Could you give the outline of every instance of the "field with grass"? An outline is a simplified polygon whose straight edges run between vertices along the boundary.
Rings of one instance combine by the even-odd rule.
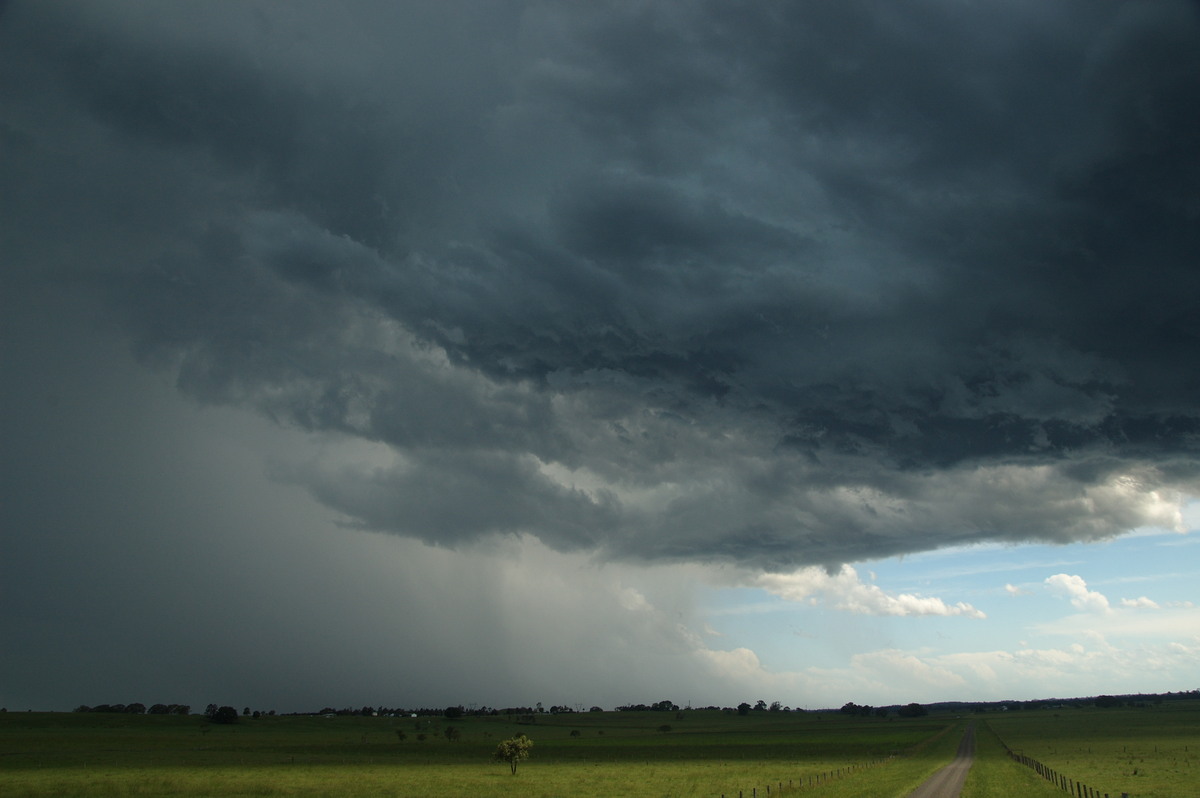
[[[958,738],[949,719],[884,720],[797,713],[753,713],[746,717],[692,710],[681,714],[649,712],[538,715],[535,724],[522,724],[507,716],[452,719],[344,717],[265,717],[229,725],[210,724],[197,717],[101,714],[8,714],[0,717],[0,795],[86,795],[597,796],[672,796],[767,795],[766,786],[819,787],[824,795],[901,795],[950,757]],[[522,732],[535,741],[532,757],[512,776],[507,765],[490,761],[498,741]],[[453,743],[444,734],[450,725],[461,733]]]
[[[987,714],[987,725],[1013,750],[1116,798],[1126,791],[1133,798],[1183,798],[1200,794],[1200,702],[1187,699],[1143,706],[1102,709],[1094,707],[1066,708]]]
[[[679,713],[618,712],[541,715],[530,725],[512,717],[420,718],[285,716],[244,719],[233,725],[210,724],[200,717],[72,713],[0,713],[0,795],[25,796],[422,796],[744,796],[805,794],[844,798],[902,798],[952,758],[966,723],[976,724],[977,758],[963,798],[1062,796],[1062,792],[1010,759],[992,728],[1009,744],[1049,743],[1041,761],[1088,743],[1050,713],[974,716],[937,715],[923,718],[855,718],[838,714],[754,712],[744,717],[706,710]],[[490,761],[498,741],[523,732],[535,742],[531,757],[512,775],[507,764]],[[1078,778],[1102,787],[1099,771],[1073,753],[1063,761],[1064,770],[1078,766]],[[1135,797],[1193,795],[1193,788],[1149,793],[1149,774],[1131,792]],[[1189,722],[1194,741],[1196,713],[1170,713],[1180,732]],[[446,739],[447,726],[460,732],[456,742]],[[1107,731],[1091,744],[1095,750],[1105,743]],[[1124,717],[1118,712],[1093,714],[1096,718]]]

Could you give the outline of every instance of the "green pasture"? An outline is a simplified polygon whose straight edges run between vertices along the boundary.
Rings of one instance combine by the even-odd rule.
[[[1178,700],[1144,706],[1107,709],[1066,707],[985,715],[988,725],[1009,747],[1114,798],[1126,791],[1133,798],[1183,798],[1200,794],[1200,701]]]
[[[975,735],[976,747],[975,760],[961,794],[961,798],[1064,798],[1065,793],[1030,769],[1012,761],[1000,740],[984,720],[975,719]]]
[[[1196,795],[1189,757],[1199,744],[1200,704],[1187,708],[1180,703],[1146,710],[1067,710],[917,718],[855,718],[838,714],[754,712],[745,717],[705,711],[538,715],[535,724],[522,724],[511,718],[262,717],[223,727],[197,717],[72,713],[0,713],[0,796],[201,796],[545,796],[756,796],[802,794],[844,798],[902,798],[953,757],[966,723],[975,722],[977,755],[962,798],[1048,798],[1065,794],[1007,756],[1001,741],[1117,798],[1124,789],[1136,798]],[[535,741],[532,757],[512,776],[507,765],[490,761],[499,740],[522,732]],[[1111,776],[1103,763],[1118,751],[1124,758],[1116,767],[1140,771],[1133,779]],[[460,730],[460,739],[451,743],[444,734],[448,725]]]
[[[197,716],[8,713],[0,716],[0,794],[30,796],[72,795],[521,796],[725,796],[779,794],[779,785],[828,796],[903,796],[952,756],[961,722],[950,719],[882,719],[794,713],[756,713],[743,717],[716,712],[690,711],[681,714],[648,712],[539,715],[535,723],[523,725],[508,717],[447,719],[354,717],[266,717],[226,726],[207,723]],[[535,740],[533,755],[513,777],[507,765],[490,761],[498,741],[520,732]],[[452,743],[444,735],[448,725],[462,734]]]

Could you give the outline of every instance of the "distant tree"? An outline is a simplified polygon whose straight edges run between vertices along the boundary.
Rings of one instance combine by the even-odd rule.
[[[176,714],[182,715],[186,715],[190,714],[191,705],[172,705],[172,711]]]
[[[762,711],[767,709],[767,705],[765,701],[761,699],[756,702],[754,708],[755,710]]]
[[[889,715],[889,710],[884,707],[880,707],[875,710],[875,715],[881,718],[885,718]]]
[[[917,703],[913,702],[897,709],[897,714],[903,717],[920,717],[928,714],[928,710],[923,706]]]
[[[206,708],[204,713],[205,717],[211,719],[216,713],[219,707],[214,703],[210,703]]]
[[[741,702],[737,707],[737,711],[739,715],[748,715],[751,709],[751,705],[745,702]]]
[[[230,706],[220,706],[209,719],[214,723],[225,724],[232,724],[238,722],[238,714],[236,709]]]
[[[590,712],[602,712],[604,711],[602,707],[598,706],[593,706],[590,708]]]
[[[461,737],[461,731],[453,726],[447,726],[443,733],[449,742],[457,742]]]
[[[458,706],[452,706],[446,707],[443,713],[446,718],[459,718],[463,716],[464,711],[462,705]]]
[[[782,705],[780,701],[775,701],[769,706],[769,711],[773,712],[777,712],[782,711]]]
[[[257,720],[257,719],[261,718],[262,714],[260,710],[255,710],[252,714],[252,718]]]
[[[1094,702],[1096,707],[1103,708],[1113,708],[1122,706],[1122,701],[1114,696],[1108,695],[1097,696]]]
[[[170,710],[166,704],[156,703],[147,710],[148,714],[168,714]]]
[[[510,765],[511,773],[515,775],[517,771],[518,763],[523,760],[529,758],[530,750],[533,746],[533,742],[523,734],[507,739],[499,743],[493,755],[493,761],[506,762]]]

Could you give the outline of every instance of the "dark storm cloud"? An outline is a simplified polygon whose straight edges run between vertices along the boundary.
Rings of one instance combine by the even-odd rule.
[[[555,547],[650,559],[728,559],[765,567],[840,562],[987,539],[1098,539],[1145,523],[1173,524],[1174,491],[1196,492],[1200,381],[1196,371],[1200,164],[1200,26],[1194,4],[921,2],[899,9],[883,3],[771,4],[352,4],[334,13],[321,5],[117,4],[106,10],[15,3],[3,18],[5,93],[6,241],[26,272],[89,280],[116,307],[143,360],[176,374],[181,390],[209,402],[252,406],[284,423],[390,446],[390,464],[315,463],[279,469],[356,524],[453,545],[493,532],[531,532]]]

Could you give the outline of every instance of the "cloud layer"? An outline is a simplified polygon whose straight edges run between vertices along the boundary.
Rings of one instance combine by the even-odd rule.
[[[0,19],[0,70],[27,78],[4,83],[0,197],[10,298],[63,285],[95,297],[145,362],[200,402],[252,408],[283,425],[346,440],[337,457],[314,452],[275,464],[275,478],[298,485],[351,524],[453,548],[501,534],[533,535],[552,548],[626,560],[731,562],[772,571],[840,564],[976,541],[1095,541],[1147,524],[1181,529],[1180,501],[1198,492],[1197,235],[1200,27],[1195,4],[1014,3],[991,9],[929,0],[898,12],[855,1],[826,6],[613,3],[594,8],[535,3],[454,4],[162,4],[131,1],[106,5],[11,3]],[[855,600],[880,612],[972,612],[861,588]]]

